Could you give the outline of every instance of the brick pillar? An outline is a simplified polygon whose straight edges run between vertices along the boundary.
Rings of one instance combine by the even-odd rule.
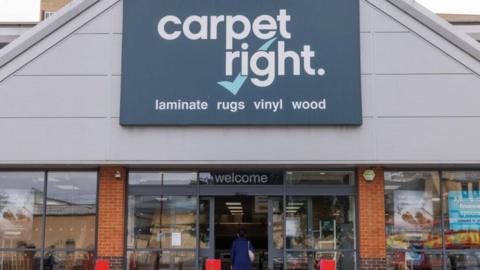
[[[366,168],[359,168],[357,172],[358,176],[358,193],[359,215],[359,244],[360,270],[379,270],[386,269],[386,249],[385,226],[384,188],[384,175],[383,168],[374,168],[375,174],[375,179],[370,182],[364,180],[363,173]]]
[[[125,224],[125,200],[126,178],[126,172],[125,168],[119,167],[100,167],[99,190],[98,230],[97,253],[97,259],[106,259],[110,261],[110,268],[114,270],[123,270],[124,264],[124,246]],[[116,180],[115,175],[118,170],[120,173],[120,178]]]

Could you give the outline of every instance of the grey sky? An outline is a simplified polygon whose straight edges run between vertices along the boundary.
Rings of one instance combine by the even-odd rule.
[[[0,22],[35,22],[40,20],[40,0],[0,0]],[[470,14],[480,14],[480,0],[414,0],[437,13],[447,13]]]

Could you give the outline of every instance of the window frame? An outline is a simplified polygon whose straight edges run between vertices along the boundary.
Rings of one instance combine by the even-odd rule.
[[[480,252],[480,248],[474,249],[446,249],[445,232],[445,214],[444,201],[445,183],[446,181],[443,176],[445,172],[480,172],[480,168],[460,168],[438,167],[413,168],[411,167],[399,167],[397,168],[384,168],[384,177],[386,172],[434,172],[438,173],[439,178],[440,192],[439,198],[440,196],[441,226],[441,230],[442,248],[437,250],[431,249],[432,250],[426,249],[417,250],[413,249],[394,249],[388,248],[385,242],[386,249],[386,253],[387,257],[395,252],[415,252],[429,254],[436,254],[442,256],[442,263],[443,269],[447,269],[447,262],[448,254],[463,253]],[[385,236],[388,236],[386,228],[385,229]],[[385,196],[384,194],[384,206],[385,204]],[[385,187],[384,192],[385,194]],[[388,267],[388,260],[387,265]]]
[[[243,168],[222,169],[206,168],[183,168],[177,169],[161,168],[149,168],[127,169],[126,173],[125,212],[125,226],[127,229],[128,223],[128,196],[147,195],[155,194],[158,196],[166,195],[177,196],[197,196],[196,229],[198,235],[199,229],[199,220],[198,222],[199,209],[198,205],[202,197],[208,197],[238,195],[265,195],[274,197],[281,196],[285,205],[288,196],[348,196],[352,197],[355,213],[354,222],[354,230],[355,236],[353,249],[319,250],[312,249],[313,252],[335,253],[351,252],[354,256],[355,269],[360,269],[360,257],[358,236],[359,232],[358,184],[357,169],[352,167],[344,168],[297,168],[293,169],[287,168],[283,169],[275,168],[256,168],[251,170]],[[283,175],[283,183],[278,185],[235,185],[240,189],[245,189],[247,192],[242,192],[232,191],[231,187],[219,185],[202,185],[200,182],[200,173],[209,172],[219,172],[217,171],[252,172],[281,172]],[[130,185],[129,178],[131,172],[190,172],[197,173],[197,180],[195,184],[187,185]],[[315,172],[313,171],[334,172],[344,171],[351,174],[352,179],[350,184],[316,184],[312,185],[298,184],[288,184],[286,176],[288,172]],[[136,251],[158,251],[162,250],[169,251],[169,249],[142,249],[128,248],[128,230],[125,228],[124,241],[124,247],[125,269],[128,269],[128,253]],[[286,235],[284,230],[283,264],[284,270],[287,265],[287,252],[296,250],[287,250],[286,245]],[[199,264],[200,248],[197,234],[197,241],[195,252],[195,259],[196,269],[202,269]],[[283,225],[285,231],[286,213],[283,210]],[[302,251],[311,251],[303,249]]]
[[[32,249],[26,248],[0,248],[0,253],[5,252],[20,252],[31,251],[39,254],[40,258],[39,270],[43,270],[45,268],[44,264],[45,260],[44,256],[49,249],[49,248],[45,246],[46,242],[46,228],[47,210],[48,188],[48,174],[52,172],[56,173],[57,172],[70,173],[79,172],[77,173],[86,172],[95,173],[96,187],[95,204],[94,245],[92,249],[86,248],[58,248],[54,249],[54,252],[64,253],[67,252],[87,252],[92,251],[95,260],[97,258],[98,242],[98,228],[99,198],[100,176],[98,168],[60,169],[1,169],[0,173],[18,173],[35,172],[42,173],[44,181],[43,186],[43,203],[42,207],[40,233],[40,247]]]

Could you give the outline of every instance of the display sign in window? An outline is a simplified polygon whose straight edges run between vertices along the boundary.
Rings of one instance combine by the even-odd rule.
[[[459,191],[449,191],[448,194],[448,202],[449,224],[450,229],[455,231],[466,230],[480,230],[480,201],[479,192],[477,191],[470,192],[466,191],[463,192]]]

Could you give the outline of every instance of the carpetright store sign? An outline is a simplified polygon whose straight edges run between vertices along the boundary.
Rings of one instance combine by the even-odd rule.
[[[121,125],[331,125],[335,124],[360,125],[362,120],[360,80],[359,18],[358,1],[350,0],[188,0],[124,0],[124,16],[122,70]]]

